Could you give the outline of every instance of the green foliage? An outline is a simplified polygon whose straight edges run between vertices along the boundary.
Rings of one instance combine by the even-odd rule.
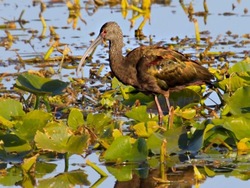
[[[159,126],[157,122],[155,121],[150,121],[146,122],[142,122],[138,123],[135,125],[133,127],[134,130],[136,135],[138,135],[140,137],[148,137],[159,129]]]
[[[134,169],[139,168],[139,165],[135,164],[129,164],[131,165],[115,166],[107,166],[107,170],[119,181],[123,181],[122,182],[131,180],[131,177],[132,179]],[[145,168],[144,170],[146,170]]]
[[[86,147],[87,146],[88,136],[83,134],[84,135],[75,135],[73,131],[63,123],[51,122],[44,128],[42,132],[38,130],[35,136],[35,140],[37,147],[46,150],[51,151],[55,151],[61,153],[65,153],[67,152],[73,154],[81,154]]]
[[[55,80],[48,78],[41,77],[33,74],[28,73],[24,73],[19,75],[14,86],[24,91],[26,91],[36,96],[35,109],[37,109],[39,105],[40,101],[40,97],[43,97],[44,102],[48,111],[50,111],[50,108],[47,96],[52,96],[59,95],[63,94],[63,90],[68,86],[68,83],[60,80]]]
[[[224,120],[223,127],[230,131],[234,133],[235,137],[239,140],[243,139],[244,138],[250,138],[250,119],[246,118],[241,116],[242,117],[230,117],[224,118]]]
[[[226,103],[227,102],[222,112],[222,115],[232,114],[232,115],[249,117],[250,119],[250,100],[246,100],[246,96],[250,96],[250,86],[246,86],[238,88],[232,96],[226,99]]]
[[[22,170],[26,173],[29,173],[35,165],[37,160],[37,157],[40,155],[38,154],[35,155],[29,158],[25,158],[22,164],[21,165]]]
[[[22,90],[32,93],[36,95],[59,95],[64,93],[62,92],[68,85],[68,83],[58,80],[53,80],[49,78],[46,78],[38,76],[33,74],[28,73],[24,73],[19,75],[16,81],[15,87],[16,87]]]
[[[249,57],[244,60],[239,62],[238,62],[232,66],[228,69],[229,74],[236,73],[244,72],[248,72],[250,69],[250,59]]]
[[[35,110],[30,112],[29,112],[22,117],[22,120],[17,122],[14,127],[15,127],[14,132],[19,138],[26,140],[29,142],[33,141],[35,135],[38,130],[43,130],[43,129],[50,120],[52,120],[52,115],[49,113],[39,110]]]
[[[28,151],[30,151],[32,148],[32,146],[24,140],[19,137],[16,135],[12,133],[1,133],[0,135],[0,139],[3,143],[2,147],[0,151],[1,155],[1,158],[6,160],[11,158],[14,157],[14,158],[17,157],[15,154],[11,157],[12,153],[10,152],[17,152],[19,153],[19,157],[23,157],[24,156],[20,154],[24,152],[24,155],[26,155]]]
[[[12,120],[16,117],[23,116],[24,114],[23,108],[21,103],[13,99],[5,99],[1,98],[0,103],[0,113],[1,119],[3,122],[4,118],[3,120],[4,117],[6,120]],[[7,124],[2,123],[5,125]]]
[[[68,119],[68,126],[62,122],[58,122],[53,120],[53,116],[51,113],[45,112],[42,110],[34,110],[27,113],[24,112],[21,107],[21,103],[18,102],[11,99],[5,99],[0,101],[0,105],[4,105],[6,109],[10,109],[8,114],[6,110],[1,110],[1,125],[5,127],[5,131],[1,131],[0,134],[1,145],[0,150],[0,158],[3,160],[17,160],[21,161],[25,156],[35,149],[35,144],[41,151],[43,150],[62,153],[68,152],[72,154],[81,154],[88,145],[88,135],[76,133],[78,127],[83,125],[84,121],[81,112],[77,109],[72,109]],[[27,167],[24,162],[22,167],[25,171],[29,171],[29,162]],[[9,105],[13,105],[13,109],[10,108]],[[37,160],[34,158],[33,162]],[[14,154],[18,152],[18,155]]]
[[[39,181],[37,187],[40,188],[49,187],[52,185],[55,187],[65,188],[77,186],[75,185],[88,186],[90,185],[90,183],[87,179],[87,174],[86,174],[82,171],[78,170],[80,171],[74,170],[76,171],[66,172],[64,173],[54,177],[48,179],[42,180]]]
[[[219,82],[218,83],[218,87],[227,92],[234,92],[241,87],[250,85],[250,77],[249,72],[250,62],[250,58],[248,58],[240,62],[238,62],[228,69],[228,73],[230,74],[229,78],[225,78]]]
[[[21,175],[22,170],[16,166],[13,166],[9,168],[6,171],[6,175],[4,176],[0,176],[0,184],[4,186],[12,186],[16,184],[16,182],[18,182],[22,180],[23,179],[22,174]]]
[[[81,155],[88,149],[90,144],[95,144],[94,149],[102,149],[102,158],[105,163],[116,163],[118,166],[110,166],[106,169],[115,176],[117,180],[124,181],[130,180],[135,168],[141,169],[141,164],[147,164],[151,167],[156,168],[166,163],[171,167],[181,159],[170,159],[171,154],[182,155],[188,153],[195,154],[202,149],[206,152],[215,152],[208,149],[214,144],[225,146],[230,152],[235,148],[245,154],[250,148],[250,104],[246,98],[250,95],[250,86],[249,59],[237,63],[228,70],[229,77],[218,81],[217,86],[224,91],[222,96],[224,100],[218,116],[213,116],[217,111],[206,106],[204,102],[207,96],[203,97],[205,90],[205,86],[190,86],[184,90],[170,93],[171,104],[175,106],[173,113],[174,117],[173,126],[168,128],[158,125],[158,116],[152,109],[153,97],[139,92],[135,92],[134,88],[121,84],[115,77],[112,81],[112,90],[107,91],[102,94],[98,103],[102,108],[102,112],[88,112],[86,117],[82,116],[84,110],[71,106],[67,118],[58,121],[53,114],[42,109],[30,110],[26,112],[23,109],[24,104],[12,99],[0,98],[0,123],[1,127],[0,136],[0,157],[2,161],[18,161],[23,163],[18,166],[18,173],[26,178],[19,183],[28,187],[32,185],[32,179],[29,175],[35,170],[44,174],[52,172],[56,167],[45,163],[38,163],[37,158],[43,158],[43,152],[50,153],[65,154],[65,166],[67,166],[67,157],[76,154]],[[15,86],[23,90],[42,97],[46,100],[47,95],[60,95],[68,84],[57,80],[48,79],[26,73],[19,76]],[[85,174],[81,171],[72,171],[44,180],[38,181],[38,187],[45,187],[52,182],[58,186],[64,187],[78,185],[89,185]],[[164,122],[168,122],[169,115],[165,110],[166,104],[163,96],[158,96],[165,113]],[[209,166],[203,166],[204,173],[208,176],[215,176],[216,172]],[[123,114],[117,118],[114,117],[113,109],[118,104]],[[4,178],[0,178],[0,182],[7,185],[13,183],[10,179],[13,176],[9,175]],[[147,177],[148,167],[137,172],[140,177]],[[106,174],[93,163],[86,162],[100,174]],[[124,162],[130,163],[121,168],[119,164],[124,164]],[[164,162],[159,162],[159,154]],[[132,107],[122,108],[126,105],[132,105]],[[14,181],[20,181],[19,175]],[[244,175],[243,179],[248,177]]]
[[[121,136],[116,139],[113,142],[110,146],[106,151],[104,155],[104,159],[108,162],[115,162],[119,163],[125,161],[133,162],[144,161],[146,160],[148,154],[147,147],[145,140],[146,139],[140,138],[139,138],[135,141],[128,136]]]
[[[75,108],[72,108],[68,117],[68,122],[67,122],[69,127],[73,128],[75,130],[80,126],[84,124],[83,114],[82,113],[79,109]]]
[[[167,126],[169,117],[165,99],[162,95],[157,96],[164,111],[164,124],[159,126],[153,94],[139,92],[134,88],[121,83],[114,77],[111,82],[111,89],[103,93],[103,89],[110,89],[110,74],[101,78],[105,63],[100,66],[96,63],[90,64],[90,78],[76,78],[73,72],[66,75],[58,75],[70,79],[71,84],[46,77],[55,73],[53,63],[61,62],[58,73],[63,68],[70,68],[74,69],[79,57],[68,54],[70,50],[67,45],[60,42],[60,37],[51,26],[49,37],[46,29],[50,19],[43,19],[45,9],[52,11],[53,7],[66,7],[60,6],[54,6],[53,1],[34,1],[32,6],[13,6],[9,0],[3,3],[5,11],[9,5],[17,10],[24,7],[20,17],[14,16],[15,20],[4,19],[5,24],[1,26],[7,36],[1,36],[1,46],[11,53],[15,52],[19,59],[13,61],[13,56],[1,61],[2,65],[17,63],[18,72],[31,67],[30,63],[38,70],[37,75],[29,73],[20,73],[15,79],[16,73],[2,73],[0,79],[2,83],[8,80],[16,79],[15,89],[7,89],[1,86],[0,109],[0,150],[1,168],[0,185],[12,187],[16,186],[23,187],[99,187],[98,182],[90,185],[86,171],[90,166],[101,176],[106,176],[104,166],[117,180],[115,187],[126,187],[126,185],[150,187],[150,186],[167,187],[173,185],[180,188],[184,183],[186,187],[197,187],[204,181],[200,178],[204,174],[210,178],[218,175],[233,176],[242,180],[249,180],[250,142],[250,75],[250,57],[235,63],[234,58],[240,59],[248,54],[246,50],[249,45],[249,34],[238,35],[229,31],[223,38],[210,36],[209,32],[199,32],[198,23],[195,18],[202,16],[206,24],[211,11],[204,0],[202,10],[198,12],[194,5],[201,3],[179,1],[180,7],[195,26],[196,41],[187,37],[182,39],[177,36],[171,38],[172,44],[168,44],[167,48],[184,51],[190,47],[192,52],[204,51],[204,53],[196,54],[196,58],[208,66],[216,78],[214,83],[216,87],[196,86],[188,86],[180,91],[174,91],[170,93],[170,102],[173,107],[173,125]],[[143,28],[150,17],[151,6],[153,1],[134,1],[132,6],[127,1],[121,0],[121,14],[125,19],[128,14],[133,16],[129,19],[133,28],[139,17],[143,18],[139,28],[135,30],[135,36],[139,38],[141,45],[155,43],[154,37],[148,37],[143,34]],[[85,8],[89,15],[102,6],[112,5],[120,6],[114,1],[95,1],[90,7],[88,1],[84,6],[80,0],[67,0],[65,5],[69,12],[67,23],[72,23],[73,29],[77,29],[79,21],[86,22],[81,14],[81,7]],[[34,40],[39,41],[39,46],[50,43],[50,47],[41,55],[27,54],[36,57],[26,60],[21,57],[23,53],[22,49],[18,49],[19,43],[31,45],[31,51],[42,50],[35,45]],[[22,15],[32,7],[37,8],[40,4],[40,12],[36,14],[42,22],[42,31],[35,29]],[[237,8],[232,12],[218,13],[224,17],[236,15],[244,18],[249,16],[248,9],[244,7],[244,13],[235,14],[235,10],[242,10],[239,1],[232,6]],[[69,156],[71,156],[72,167],[77,170],[68,172],[66,166],[63,173],[55,161],[65,158],[65,167],[69,162]],[[98,155],[102,159],[101,163],[117,163],[114,165],[99,165],[86,160],[90,153]],[[206,105],[211,90],[219,88],[220,101],[209,100],[210,105]],[[80,162],[76,163],[74,154],[81,155]],[[231,46],[238,48],[235,52],[227,51]],[[172,6],[171,1],[164,1],[165,6]],[[44,108],[40,103],[46,104],[47,112]],[[190,153],[195,156],[195,161],[190,157]],[[58,30],[66,28],[57,25]],[[51,57],[57,50],[56,58]],[[67,93],[62,95],[67,86]],[[130,43],[130,37],[125,42]],[[34,99],[33,94],[36,99],[33,109]],[[58,99],[60,104],[54,103]],[[92,98],[92,103],[87,102]],[[168,177],[163,177],[166,172]],[[72,47],[77,45],[68,45]]]
[[[149,114],[146,112],[147,108],[146,106],[141,106],[137,107],[134,107],[129,111],[124,114],[129,118],[133,119],[140,122],[147,122],[149,119],[150,121]]]

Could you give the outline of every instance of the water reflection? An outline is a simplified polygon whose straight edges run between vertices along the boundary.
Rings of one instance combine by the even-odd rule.
[[[248,3],[241,1],[222,1],[223,6],[218,6],[218,2],[214,1],[135,1],[68,1],[52,0],[50,1],[36,1],[19,3],[19,1],[1,1],[0,8],[2,20],[0,32],[1,36],[0,40],[1,86],[1,95],[6,95],[17,98],[21,96],[15,91],[4,88],[12,88],[15,76],[19,73],[31,69],[37,71],[46,76],[61,77],[67,81],[69,77],[73,84],[91,83],[83,86],[84,93],[80,95],[93,96],[101,95],[96,88],[107,87],[108,76],[101,80],[100,72],[110,72],[106,65],[106,47],[97,49],[93,59],[93,63],[89,63],[85,73],[86,80],[75,80],[75,68],[79,59],[85,48],[103,23],[112,19],[121,23],[125,36],[126,50],[142,44],[154,43],[163,40],[174,48],[186,53],[191,58],[198,59],[205,64],[217,67],[221,70],[225,70],[233,63],[249,56],[249,28],[247,24],[249,20]],[[43,185],[47,185],[54,181],[63,182],[71,178],[77,181],[76,185],[85,185],[94,184],[91,178],[91,168],[86,174],[83,159],[76,159],[77,165],[70,168],[78,168],[65,173],[61,170],[55,171],[55,165],[64,166],[64,160],[49,162],[37,165],[40,176],[24,176],[22,169],[11,163],[3,163],[1,167],[2,179],[2,185],[27,184],[34,185],[38,178],[43,178]],[[217,161],[212,155],[212,162],[205,158],[209,165],[206,169],[202,160],[196,163],[201,173],[205,174],[210,172],[210,168],[217,173],[213,179],[219,179],[215,186],[220,186],[222,181],[229,181],[228,184],[232,185],[231,178],[222,178],[221,174],[232,177],[236,177],[242,180],[249,179],[249,166],[245,161],[249,158],[240,159],[239,155],[235,157],[222,159],[220,154]],[[155,164],[151,169],[144,164],[129,169],[125,169],[123,175],[128,175],[131,179],[126,182],[117,181],[115,187],[125,187],[137,185],[146,186],[155,186],[161,176],[161,172]],[[191,186],[196,184],[193,165],[187,164],[176,166],[173,170],[170,161],[169,166],[165,168],[167,180],[172,182],[176,186]],[[117,172],[121,173],[128,165],[107,168],[110,172],[110,178]],[[75,90],[69,91],[73,97],[72,102],[65,105],[69,106],[76,104],[79,98]],[[211,187],[213,181],[208,177],[200,182],[203,186]],[[62,67],[61,73],[57,75],[60,62]],[[100,179],[100,185],[105,185],[106,180]],[[102,66],[98,67],[95,61],[101,61]],[[8,178],[13,180],[8,184],[4,182]],[[65,47],[70,47],[72,54],[64,52],[70,50]],[[234,161],[238,162],[238,168],[235,167]],[[246,182],[236,180],[237,184]],[[86,103],[87,108],[92,106]],[[161,186],[166,187],[166,182]],[[111,184],[115,183],[113,178]]]

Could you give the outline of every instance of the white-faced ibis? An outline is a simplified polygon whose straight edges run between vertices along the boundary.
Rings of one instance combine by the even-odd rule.
[[[152,94],[154,95],[159,117],[159,122],[161,125],[163,118],[163,113],[156,94],[161,94],[165,97],[170,114],[169,91],[172,90],[179,90],[188,85],[198,85],[211,82],[210,81],[213,77],[207,69],[196,62],[188,59],[182,54],[176,51],[157,45],[145,46],[141,46],[128,53],[126,57],[122,56],[123,38],[122,30],[116,22],[107,22],[101,27],[99,35],[91,45],[85,52],[77,69],[77,74],[78,74],[87,56],[94,50],[96,46],[100,44],[105,40],[109,40],[109,62],[111,70],[118,80],[126,85],[130,85],[143,92]]]

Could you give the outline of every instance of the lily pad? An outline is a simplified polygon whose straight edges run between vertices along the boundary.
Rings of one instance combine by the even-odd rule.
[[[162,134],[158,133],[154,133],[152,134],[151,134],[149,138],[147,140],[147,145],[149,150],[154,154],[160,154],[160,149],[162,142],[164,138]]]
[[[208,124],[205,129],[204,132],[203,141],[203,145],[207,145],[210,143],[215,143],[222,144],[222,142],[228,139],[231,139],[236,140],[234,133],[229,129],[228,129],[223,126],[224,122],[224,119],[217,119],[213,121],[213,124]]]
[[[37,158],[39,155],[40,154],[37,154],[29,158],[25,158],[22,164],[21,163],[21,167],[25,173],[31,172],[30,171],[35,164],[36,164]]]
[[[100,138],[107,138],[109,141],[110,136],[112,136],[112,132],[115,126],[114,122],[111,117],[110,114],[106,114],[102,113],[97,114],[89,113],[87,116],[86,122],[88,127],[94,129],[96,134],[100,135]]]
[[[203,86],[189,86],[189,88],[185,88],[182,90],[178,91],[174,91],[170,93],[170,102],[172,106],[178,106],[183,107],[191,103],[198,103],[201,99],[201,94],[199,94],[200,92],[204,90]]]
[[[229,72],[230,76],[231,77],[224,79],[218,83],[218,87],[225,91],[235,91],[239,88],[241,87],[250,85],[250,77],[249,73],[250,67],[250,58],[245,59],[245,60],[238,62],[228,69],[228,74]]]
[[[49,121],[50,120],[52,119],[52,115],[49,113],[45,112],[41,110],[35,110],[28,113],[23,116],[22,121],[19,121],[16,123],[14,133],[19,137],[25,140],[29,141],[33,141],[35,135],[37,130],[43,130],[43,129]]]
[[[3,148],[4,154],[3,156],[1,151],[0,154],[0,158],[3,160],[9,160],[13,159],[17,161],[19,158],[20,157],[22,158],[21,152],[26,152],[26,153],[32,149],[29,143],[28,144],[25,140],[21,139],[16,135],[12,133],[8,133],[6,134],[0,133],[0,140],[4,141],[3,142]],[[18,153],[18,155],[15,154]]]
[[[35,166],[36,172],[36,178],[40,178],[46,175],[47,174],[51,173],[56,169],[57,165],[57,164],[52,163],[48,163],[37,161]]]
[[[72,154],[82,154],[83,150],[87,148],[88,135],[74,135],[74,134],[70,128],[64,124],[63,123],[51,122],[44,129],[44,133],[40,131],[37,131],[35,138],[35,140],[37,147],[43,149],[43,150],[54,151],[61,153],[65,153],[68,152]]]
[[[133,162],[145,161],[148,155],[148,151],[145,139],[141,138],[138,138],[135,143],[133,143],[131,142],[131,138],[128,136],[121,136],[116,139],[113,142],[110,146],[106,151],[104,155],[104,159],[108,162],[122,162],[126,161]]]
[[[142,105],[143,106],[133,107],[130,111],[126,112],[125,116],[126,115],[129,118],[133,119],[140,122],[145,122],[149,120],[150,118],[149,119],[149,114],[147,112],[147,107]]]
[[[0,102],[0,116],[1,116],[7,120],[12,120],[13,118],[14,117],[19,116],[23,116],[25,114],[23,110],[23,107],[21,103],[15,100],[11,99],[1,99]],[[4,122],[2,121],[0,121],[0,122]]]
[[[245,76],[245,79],[237,74],[235,74],[237,73],[233,74],[228,78],[224,79],[215,85],[217,85],[217,87],[218,87],[224,91],[228,92],[231,91],[229,92],[234,92],[238,89],[244,86],[246,86],[250,85],[250,76],[248,81]],[[243,74],[245,73],[241,73],[241,75]]]
[[[110,174],[111,174],[119,181],[127,181],[131,180],[133,176],[133,172],[136,167],[135,165],[125,165],[121,166],[108,166],[106,167]]]
[[[51,95],[58,95],[63,94],[63,90],[68,86],[68,83],[60,80],[53,80],[49,78],[46,78],[38,76],[33,74],[28,73],[24,73],[19,75],[16,81],[15,87],[16,87],[22,90],[27,91],[34,94],[39,95],[46,95],[44,94]]]
[[[59,187],[62,188],[75,187],[76,185],[89,186],[90,184],[90,183],[87,178],[87,173],[86,175],[83,171],[77,170],[76,171],[66,172],[58,175],[52,178],[45,179],[38,181],[38,188],[51,187],[52,184],[54,188],[55,187]]]
[[[17,184],[17,182],[21,181],[23,178],[22,174],[22,170],[19,168],[15,166],[11,166],[13,167],[7,169],[5,175],[1,175],[0,178],[0,184],[4,186],[13,186]]]
[[[162,143],[162,142],[165,138],[167,142],[166,146],[166,149],[168,154],[177,153],[181,152],[181,150],[187,150],[187,144],[189,140],[188,139],[186,132],[185,132],[183,127],[178,127],[176,128],[167,130],[164,134],[157,133],[157,132],[152,134],[147,140],[147,145],[151,152],[155,154],[160,154],[160,150]]]
[[[250,100],[246,100],[246,96],[250,96],[250,86],[246,86],[244,87],[238,88],[238,90],[229,98],[228,98],[226,102],[227,102],[222,112],[222,115],[226,115],[229,113],[233,115],[242,115],[250,117]]]
[[[80,126],[84,124],[83,114],[82,113],[79,109],[74,108],[72,109],[71,109],[68,119],[68,123],[69,127],[74,128],[72,129],[76,129]]]
[[[233,132],[237,139],[240,140],[244,138],[250,138],[250,119],[240,116],[242,117],[228,117],[224,118],[224,123],[223,127]]]
[[[134,131],[135,129],[135,134],[139,136],[140,137],[148,137],[153,133],[159,129],[159,126],[157,122],[155,121],[150,121],[146,122],[142,122],[138,123],[137,124],[133,126]]]
[[[239,72],[237,73],[242,72],[246,72],[250,70],[250,58],[246,58],[245,60],[238,62],[231,67],[230,67],[228,71],[230,75],[231,74],[235,72]]]

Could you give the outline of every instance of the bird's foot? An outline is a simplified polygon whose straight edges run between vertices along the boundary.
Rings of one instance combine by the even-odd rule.
[[[158,116],[158,125],[161,126],[163,125],[163,117],[164,117],[163,113],[159,113]]]

